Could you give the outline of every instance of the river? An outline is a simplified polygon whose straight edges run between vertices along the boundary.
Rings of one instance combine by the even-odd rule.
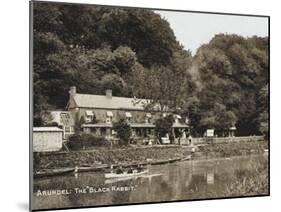
[[[228,191],[232,183],[234,183],[245,175],[255,171],[257,166],[261,163],[265,163],[268,159],[268,155],[253,155],[251,156],[211,159],[205,159],[193,160],[154,166],[149,166],[149,173],[139,177],[131,179],[127,179],[109,180],[104,178],[104,173],[80,173],[77,175],[72,174],[65,176],[52,177],[44,179],[35,179],[33,197],[34,209],[55,208],[60,208],[122,204],[148,202],[173,201],[223,197],[229,197]],[[242,196],[252,195],[246,193]],[[264,193],[258,194],[255,195],[264,195]]]

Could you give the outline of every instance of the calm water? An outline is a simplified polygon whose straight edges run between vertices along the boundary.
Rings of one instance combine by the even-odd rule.
[[[118,181],[109,180],[105,179],[103,173],[80,173],[76,176],[72,175],[66,176],[52,177],[48,179],[36,179],[34,183],[34,209],[54,208],[87,206],[149,202],[197,199],[216,197],[222,197],[227,196],[226,192],[226,187],[232,182],[237,179],[237,172],[239,172],[241,178],[241,171],[247,170],[251,171],[256,164],[267,160],[267,155],[261,156],[252,156],[202,160],[181,162],[170,164],[154,166],[149,166],[149,173],[141,177],[130,179],[122,179]],[[50,190],[56,190],[50,195]]]

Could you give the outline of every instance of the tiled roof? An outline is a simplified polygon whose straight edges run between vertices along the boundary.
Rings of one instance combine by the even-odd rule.
[[[73,98],[77,106],[78,107],[91,108],[95,108],[116,109],[121,109],[140,110],[144,110],[144,105],[148,103],[150,101],[143,99],[139,100],[138,98],[137,102],[134,98],[119,97],[113,97],[109,98],[103,95],[97,95],[81,94],[77,94],[73,96]]]

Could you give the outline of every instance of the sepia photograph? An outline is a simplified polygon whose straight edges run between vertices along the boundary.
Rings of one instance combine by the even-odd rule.
[[[259,15],[233,14],[132,7],[39,1],[30,1],[30,88],[31,94],[30,132],[30,210],[46,210],[186,201],[265,196],[269,195],[269,155],[270,150],[269,113],[269,20],[269,16]]]

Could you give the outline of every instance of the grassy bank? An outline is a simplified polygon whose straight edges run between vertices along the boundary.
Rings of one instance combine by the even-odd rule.
[[[224,157],[239,156],[252,154],[256,154],[263,153],[264,149],[268,149],[268,142],[266,141],[255,141],[251,142],[237,142],[227,143],[211,144],[203,146],[198,146],[198,152],[205,156],[206,155],[212,157]]]
[[[108,147],[96,147],[87,151],[78,151],[50,153],[36,153],[34,156],[34,169],[46,169],[81,166],[91,166],[98,163],[105,164],[137,163],[144,162],[148,159],[155,160],[166,160],[181,157],[181,158],[186,156],[191,153],[180,146],[173,145],[175,146],[130,147],[115,147],[111,149]],[[247,142],[210,144],[203,146],[198,146],[198,151],[193,156],[194,159],[201,156],[216,157],[225,157],[238,156],[263,153],[268,147],[267,142],[255,141],[257,142]]]
[[[207,192],[203,192],[199,194],[199,198],[208,198],[231,197],[240,197],[245,196],[264,195],[268,195],[269,189],[268,180],[268,160],[262,157],[250,160],[246,162],[246,166],[242,169],[238,169],[233,173],[228,175],[226,172],[226,178],[230,177],[228,180],[221,183],[221,187],[219,190],[217,186],[212,186],[208,188]],[[224,178],[224,175],[219,177]]]
[[[114,148],[112,149],[104,147],[97,147],[96,149],[88,151],[75,151],[67,153],[39,153],[35,154],[34,159],[34,165],[35,169],[44,169],[66,167],[85,166],[89,165],[90,166],[96,163],[108,164],[129,163],[140,162],[144,162],[148,159],[157,160],[162,160],[174,158],[179,157],[183,157],[184,153],[183,149],[179,146],[153,146],[155,147],[137,148],[130,147],[118,148]]]
[[[245,170],[237,171],[235,174],[235,181],[229,185],[226,189],[226,193],[230,196],[241,196],[246,194],[250,196],[251,195],[264,195],[268,194],[268,161],[264,160],[260,161],[258,162],[260,163],[255,163],[255,165],[253,165],[251,170]]]

